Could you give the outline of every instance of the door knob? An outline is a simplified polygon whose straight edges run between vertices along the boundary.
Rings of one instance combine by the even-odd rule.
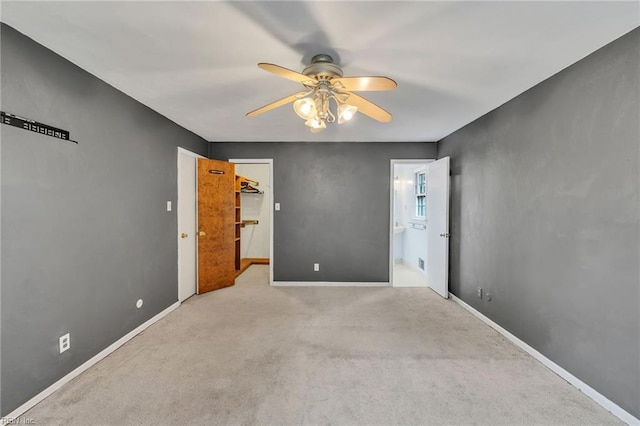
[[[202,231],[199,231],[198,235],[201,236],[206,236],[206,232]]]
[[[182,233],[181,235],[181,239],[182,237],[183,239],[188,237],[188,234],[186,233]]]

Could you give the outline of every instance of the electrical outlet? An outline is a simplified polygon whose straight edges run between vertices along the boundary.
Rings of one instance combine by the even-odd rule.
[[[483,291],[481,287],[477,287],[477,297],[481,299],[482,299],[483,295]]]
[[[485,299],[486,301],[490,301],[492,300],[492,296],[491,294],[487,292],[485,295]]]
[[[319,263],[314,263],[314,271],[317,271],[315,272],[319,271]]]
[[[62,353],[69,349],[70,349],[70,334],[68,333],[59,338],[59,352]]]

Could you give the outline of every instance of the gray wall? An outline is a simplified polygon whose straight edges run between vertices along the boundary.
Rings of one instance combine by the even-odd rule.
[[[207,142],[149,109],[7,26],[2,24],[1,43],[2,110],[68,130],[77,145],[5,125],[1,125],[1,256],[2,415],[7,414],[137,326],[177,301],[177,273],[176,212],[166,212],[166,200],[177,201],[176,148],[178,144],[206,155]],[[58,354],[58,337],[71,332],[71,350]],[[136,310],[135,303],[141,297],[144,301],[143,307]]]
[[[452,292],[635,416],[640,418],[640,380],[639,209],[640,83],[639,30],[635,30],[441,141],[438,145],[438,157],[450,156],[452,167],[450,286]],[[494,295],[491,302],[476,297],[477,285]]]
[[[211,158],[223,159],[238,158],[274,158],[274,177],[273,200],[281,204],[281,210],[274,213],[274,281],[385,282],[389,281],[390,159],[436,158],[436,143],[269,143],[211,143],[209,153]],[[320,263],[320,272],[313,272],[313,263]]]

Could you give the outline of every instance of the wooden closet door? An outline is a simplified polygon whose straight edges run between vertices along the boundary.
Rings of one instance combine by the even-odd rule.
[[[198,294],[234,285],[235,279],[235,165],[229,162],[205,159],[198,159],[198,192],[197,196],[198,224],[198,282],[197,289]]]

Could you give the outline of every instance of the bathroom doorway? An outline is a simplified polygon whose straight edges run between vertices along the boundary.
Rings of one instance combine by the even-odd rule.
[[[391,213],[390,242],[390,284],[395,287],[427,287],[427,220],[427,167],[433,160],[421,159],[419,160],[391,160]]]

